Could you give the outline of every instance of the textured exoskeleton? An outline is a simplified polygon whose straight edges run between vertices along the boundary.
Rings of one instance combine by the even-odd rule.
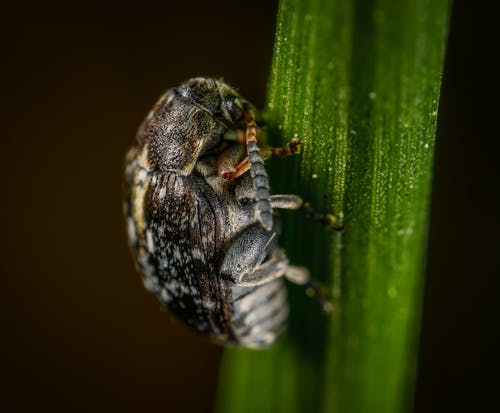
[[[196,330],[218,342],[257,348],[272,344],[286,326],[288,308],[283,276],[302,284],[308,280],[308,270],[291,265],[283,250],[278,247],[279,223],[272,210],[276,208],[298,209],[304,203],[295,195],[269,195],[269,184],[257,142],[252,106],[223,81],[206,78],[195,78],[167,91],[155,105],[139,129],[135,143],[127,155],[125,187],[125,210],[129,241],[146,287],[178,318]]]

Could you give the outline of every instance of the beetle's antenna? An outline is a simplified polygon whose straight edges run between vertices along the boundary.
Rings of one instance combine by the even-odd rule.
[[[253,186],[256,196],[256,206],[255,213],[257,219],[264,229],[270,231],[273,226],[273,219],[269,188],[270,188],[268,175],[264,167],[264,162],[260,154],[256,136],[256,125],[254,113],[251,108],[246,108],[245,113],[245,119],[247,124],[246,133],[246,141],[248,158],[251,165],[250,172]]]

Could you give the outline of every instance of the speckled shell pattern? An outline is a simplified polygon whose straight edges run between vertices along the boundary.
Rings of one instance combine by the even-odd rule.
[[[231,126],[216,121],[210,113],[177,94],[175,89],[170,89],[156,104],[139,129],[137,139],[126,158],[124,207],[129,241],[137,268],[141,274],[145,285],[174,316],[200,333],[219,343],[258,348],[271,344],[285,328],[288,312],[285,286],[281,278],[256,286],[239,285],[221,274],[220,269],[228,248],[241,233],[256,223],[252,209],[240,207],[234,191],[247,176],[239,177],[229,184],[216,174],[217,149]]]

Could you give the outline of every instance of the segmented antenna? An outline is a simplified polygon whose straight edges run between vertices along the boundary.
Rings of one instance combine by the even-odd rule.
[[[264,162],[260,154],[256,136],[256,126],[254,114],[251,109],[245,109],[245,119],[247,124],[246,135],[246,140],[248,159],[251,165],[250,172],[252,180],[252,184],[256,195],[256,205],[255,210],[256,218],[264,229],[270,231],[273,226],[273,218],[272,211],[269,188],[270,188],[268,176],[264,166]]]

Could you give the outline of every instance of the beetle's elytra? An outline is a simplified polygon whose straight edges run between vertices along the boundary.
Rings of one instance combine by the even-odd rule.
[[[304,207],[302,200],[297,195],[270,195],[268,178],[262,158],[272,154],[285,155],[297,152],[299,143],[293,141],[284,148],[260,150],[259,131],[255,123],[253,106],[223,81],[209,78],[194,78],[166,92],[154,106],[138,130],[136,140],[126,157],[124,206],[130,246],[146,287],[180,320],[219,343],[227,343],[254,348],[264,347],[274,342],[286,326],[288,307],[283,277],[302,284],[309,282],[307,269],[291,265],[284,251],[278,247],[277,240],[280,230],[279,222],[273,211],[278,208],[297,209]]]

